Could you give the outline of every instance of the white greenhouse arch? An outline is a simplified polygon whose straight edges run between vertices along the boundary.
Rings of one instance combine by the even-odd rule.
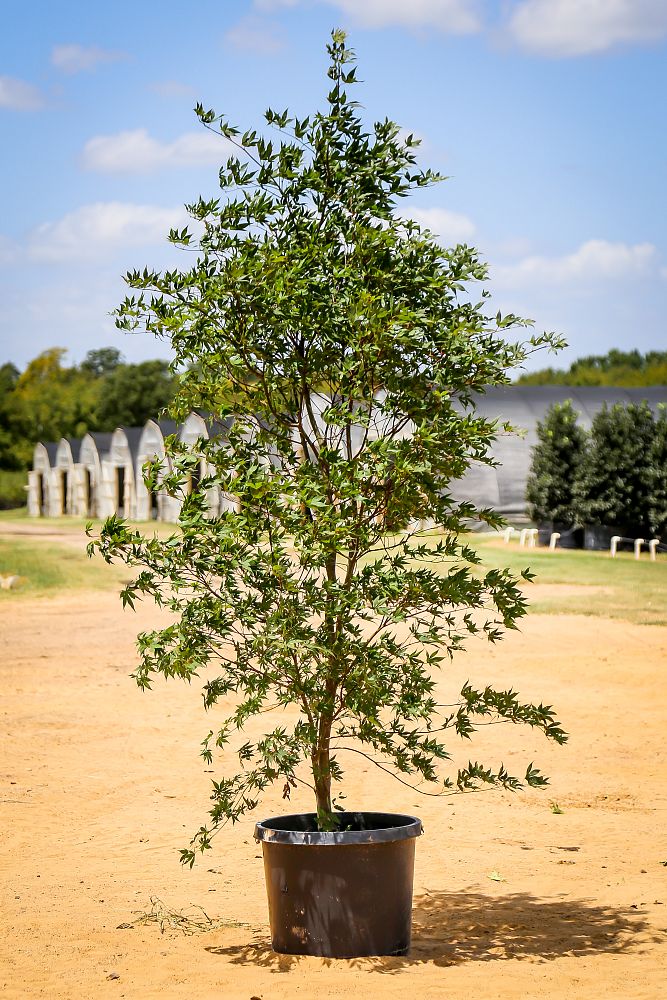
[[[102,487],[102,462],[111,446],[112,433],[89,432],[82,439],[79,454],[79,469],[80,491],[79,512],[82,517],[99,517],[100,498]]]
[[[188,450],[196,451],[199,440],[209,440],[213,437],[217,438],[223,448],[227,437],[229,424],[208,418],[197,412],[191,412],[182,424],[178,435],[180,443],[186,446]],[[238,509],[238,503],[235,497],[222,491],[215,486],[207,490],[208,516],[215,517],[227,511],[233,511]],[[202,457],[191,479],[190,489],[204,477],[213,474],[214,468]]]
[[[135,473],[137,452],[142,429],[118,427],[112,434],[108,453],[102,462],[101,488],[99,498],[99,516],[106,517],[113,515],[131,519],[136,517],[136,482]]]
[[[44,516],[56,516],[58,511],[52,510],[53,478],[53,467],[55,462],[58,445],[54,442],[45,443],[39,442],[35,445],[33,453],[33,467],[28,476],[28,514],[35,517]]]
[[[57,446],[53,474],[53,504],[56,509],[56,514],[67,515],[74,515],[80,512],[81,500],[80,494],[82,485],[81,481],[80,470],[78,463],[81,441],[67,438],[61,438]]]
[[[158,421],[150,419],[146,422],[139,439],[135,463],[136,503],[136,516],[138,520],[144,521],[148,520],[175,521],[178,515],[179,502],[160,491],[149,491],[144,480],[143,468],[146,462],[156,459],[160,460],[163,471],[168,471],[169,463],[165,450],[165,437],[175,433],[177,428],[173,421]]]

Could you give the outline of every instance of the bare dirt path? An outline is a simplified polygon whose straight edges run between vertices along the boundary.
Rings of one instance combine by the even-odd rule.
[[[533,759],[553,778],[549,791],[511,796],[490,793],[440,800],[421,797],[374,770],[349,761],[347,803],[353,808],[417,812],[427,829],[417,846],[414,945],[409,958],[332,961],[278,957],[270,951],[261,859],[252,837],[253,819],[223,832],[193,871],[181,869],[177,853],[205,817],[209,779],[198,754],[200,742],[217,719],[204,716],[197,687],[161,684],[145,695],[127,678],[135,663],[134,633],[158,621],[154,608],[123,613],[116,595],[96,592],[3,602],[0,608],[0,867],[1,889],[0,992],[5,998],[179,998],[337,998],[474,997],[480,1000],[542,997],[655,999],[664,996],[667,943],[667,774],[665,755],[667,629],[576,616],[530,617],[522,632],[491,649],[479,642],[443,674],[440,694],[450,700],[464,680],[513,685],[524,695],[555,703],[572,739],[566,748],[549,747],[538,735],[508,726],[491,727],[463,753],[520,767]],[[150,911],[152,895],[177,911],[195,903],[227,926],[187,937],[151,923],[132,925],[136,915]],[[264,816],[285,810],[278,790],[259,810]],[[299,798],[291,806],[309,810],[309,801]]]
[[[13,521],[0,522],[0,537],[30,540],[37,539],[42,542],[49,543],[53,542],[78,548],[84,550],[87,543],[87,539],[83,529],[75,530],[68,528],[59,529],[51,524],[43,525],[38,521],[22,523]]]

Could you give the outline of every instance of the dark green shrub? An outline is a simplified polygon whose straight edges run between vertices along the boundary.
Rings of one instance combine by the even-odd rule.
[[[650,489],[650,500],[649,517],[652,530],[654,534],[663,537],[667,534],[667,408],[661,407],[661,412],[655,423],[655,432],[649,455],[648,470]]]
[[[641,532],[647,536],[651,534],[651,483],[649,473],[649,456],[654,445],[655,421],[647,402],[639,404],[604,406],[596,415],[593,421],[589,438],[589,445],[574,481],[574,511],[579,523],[587,525],[601,525],[618,528],[621,532]]]
[[[25,506],[27,501],[27,494],[25,487],[27,484],[27,473],[23,471],[9,470],[0,470],[0,510],[16,509]]]
[[[537,522],[551,521],[572,524],[574,520],[572,488],[576,472],[582,462],[586,441],[585,431],[577,424],[577,414],[569,400],[551,407],[544,418],[537,426],[538,445],[533,449],[531,469],[527,484],[526,495],[530,517]]]

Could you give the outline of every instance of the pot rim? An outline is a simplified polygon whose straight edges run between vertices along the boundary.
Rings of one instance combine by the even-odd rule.
[[[313,846],[339,846],[395,842],[420,836],[423,831],[421,820],[411,815],[363,811],[359,812],[344,812],[337,814],[343,824],[350,823],[366,825],[366,829],[326,831],[316,831],[316,813],[293,814],[269,818],[255,824],[254,840],[270,843]]]

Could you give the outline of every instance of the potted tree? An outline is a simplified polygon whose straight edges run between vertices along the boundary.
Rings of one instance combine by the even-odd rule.
[[[576,520],[573,507],[573,483],[584,456],[586,440],[586,433],[577,423],[577,414],[570,399],[550,407],[542,421],[538,421],[537,428],[538,443],[533,450],[530,473],[527,481],[526,494],[530,518],[537,523],[540,544],[548,544],[552,531],[560,532],[560,546],[567,548],[580,548],[583,541],[583,530],[575,526]]]
[[[563,743],[565,736],[549,706],[522,703],[513,691],[464,686],[453,708],[440,705],[434,694],[434,671],[475,634],[494,642],[527,611],[519,582],[508,570],[483,571],[464,534],[472,519],[499,526],[497,514],[452,500],[447,488],[474,460],[485,462],[498,425],[474,412],[473,395],[499,382],[535,348],[556,341],[548,334],[517,345],[502,333],[523,322],[513,315],[489,317],[465,292],[487,275],[477,253],[466,245],[444,250],[429,232],[397,215],[398,200],[441,179],[415,165],[416,140],[385,119],[369,131],[346,89],[355,82],[353,55],[339,31],[332,34],[327,109],[303,120],[269,110],[265,117],[277,140],[239,131],[209,109],[196,108],[201,123],[240,147],[219,174],[222,197],[188,206],[200,232],[171,231],[173,244],[199,253],[187,271],[132,271],[126,280],[135,292],[118,309],[117,324],[123,330],[144,329],[171,340],[181,384],[169,414],[179,420],[192,408],[209,411],[226,430],[198,443],[196,454],[169,440],[170,470],[154,463],[145,470],[149,486],[183,498],[179,524],[169,539],[146,537],[117,517],[108,519],[90,549],[140,569],[121,594],[125,605],[147,596],[172,611],[172,624],[138,638],[141,660],[134,677],[146,689],[156,674],[188,681],[202,672],[205,708],[230,699],[233,707],[204,740],[202,753],[209,765],[251,718],[271,708],[291,708],[290,724],[275,714],[264,735],[235,747],[239,768],[213,782],[211,816],[181,855],[190,866],[225,823],[239,821],[275,782],[306,811],[256,824],[265,852],[273,940],[276,950],[331,955],[402,953],[409,947],[413,843],[422,826],[415,817],[344,810],[337,794],[347,761],[359,754],[438,794],[487,786],[542,786],[547,781],[531,763],[521,777],[474,760],[446,775],[449,736],[470,737],[480,719],[524,723]],[[235,500],[215,517],[208,504],[212,490]],[[192,465],[202,459],[208,472],[189,493]],[[435,538],[421,538],[417,526],[426,519],[439,528]]]

